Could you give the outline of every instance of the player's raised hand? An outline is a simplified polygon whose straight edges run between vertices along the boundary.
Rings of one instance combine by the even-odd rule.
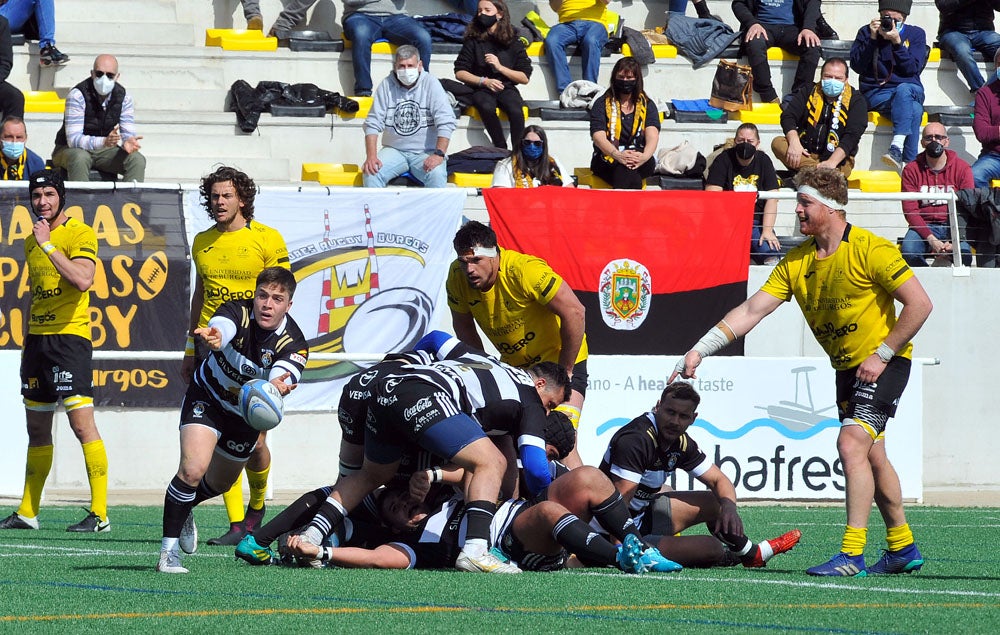
[[[286,396],[297,387],[297,384],[289,384],[285,381],[292,376],[290,372],[287,372],[282,375],[274,378],[270,380],[270,383],[274,385],[278,390],[282,397]]]
[[[668,379],[668,383],[672,383],[676,379],[680,377],[684,379],[691,379],[696,378],[695,370],[700,364],[702,360],[701,354],[694,350],[691,350],[681,359],[677,363],[674,370]]]
[[[201,337],[204,342],[214,351],[219,351],[222,347],[222,333],[217,327],[202,327],[194,330],[194,335]]]

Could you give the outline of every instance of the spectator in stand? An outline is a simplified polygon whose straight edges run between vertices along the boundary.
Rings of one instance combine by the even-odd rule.
[[[820,15],[820,0],[772,0],[765,2],[758,0],[733,0],[732,9],[743,33],[743,50],[753,71],[753,88],[764,102],[779,103],[779,96],[771,81],[767,53],[768,47],[777,47],[799,56],[791,91],[795,92],[812,83],[822,51],[816,25]]]
[[[395,44],[409,44],[417,49],[424,69],[429,69],[432,41],[430,33],[415,19],[405,13],[405,0],[344,0],[344,10],[343,27],[345,37],[351,41],[352,59],[354,67],[354,95],[359,96],[371,96],[373,85],[371,74],[371,46],[375,41],[383,38]]]
[[[976,137],[983,146],[979,157],[972,166],[975,187],[989,187],[992,180],[1000,178],[1000,82],[994,81],[981,87],[976,93],[974,110],[973,129]],[[1000,49],[994,54],[994,64],[1000,64]]]
[[[705,19],[721,19],[716,16],[712,16],[708,7],[707,0],[690,0],[695,7],[698,18]],[[668,12],[675,12],[684,14],[689,0],[669,0],[668,5]]]
[[[439,80],[424,70],[417,47],[402,44],[395,53],[394,73],[382,81],[376,91],[371,109],[364,123],[366,159],[362,167],[364,187],[384,187],[393,179],[407,172],[426,187],[445,187],[447,183],[446,153],[456,122],[453,109]],[[378,140],[382,132],[382,149],[378,150]]]
[[[497,111],[497,105],[508,117],[512,142],[522,138],[525,120],[523,100],[517,88],[517,84],[527,84],[531,75],[532,67],[523,43],[518,39],[511,24],[508,8],[504,0],[478,0],[478,13],[469,24],[464,36],[463,46],[454,63],[455,77],[470,91],[468,97],[477,110],[495,147],[508,148]]]
[[[775,157],[791,170],[820,167],[838,169],[848,178],[853,168],[860,140],[868,124],[867,115],[868,105],[863,95],[848,84],[848,65],[844,59],[834,57],[826,60],[821,71],[821,81],[799,90],[782,110],[780,123],[785,136],[775,138],[770,145]]]
[[[243,7],[244,14],[247,24],[247,30],[252,30],[263,31],[263,18],[261,13],[259,0],[240,0]]]
[[[318,0],[285,0],[283,9],[274,23],[268,31],[268,37],[276,37],[278,32],[291,30],[306,19],[308,11]]]
[[[752,123],[743,123],[736,131],[734,147],[725,150],[717,157],[710,167],[705,187],[705,191],[776,191],[780,186],[770,157],[758,150],[760,142],[757,126]],[[762,200],[758,198],[755,208],[751,241],[751,257],[756,264],[774,265],[781,259],[781,245],[774,231],[777,214],[777,199]]]
[[[949,138],[945,127],[940,123],[932,122],[925,126],[921,141],[924,151],[905,167],[902,174],[902,192],[945,193],[974,187],[971,167],[953,151],[948,150]],[[927,265],[926,256],[931,255],[937,258],[950,258],[953,251],[951,230],[947,200],[936,199],[902,200],[903,212],[909,227],[900,247],[904,258],[911,267],[922,267]],[[963,264],[967,266],[971,264],[971,249],[965,241],[960,244]]]
[[[503,159],[498,162],[494,171],[491,187],[520,187],[527,188],[547,185],[575,187],[571,172],[557,159],[549,154],[549,148],[545,132],[539,125],[529,125],[509,158]]]
[[[69,181],[89,181],[91,168],[123,175],[125,181],[144,181],[146,158],[139,152],[141,136],[135,134],[134,106],[132,98],[118,81],[120,77],[118,62],[114,55],[102,54],[95,59],[90,78],[79,83],[67,94],[64,123],[57,134],[52,159],[53,165],[66,170]]]
[[[544,40],[544,51],[546,59],[555,77],[557,91],[560,95],[572,79],[567,59],[566,48],[571,45],[576,45],[579,50],[583,70],[582,79],[597,83],[600,70],[601,52],[609,37],[607,27],[606,13],[609,0],[553,0],[552,7],[558,7],[559,24],[552,26]]]
[[[4,117],[10,116],[23,117],[24,113],[24,95],[19,89],[7,81],[13,66],[13,52],[10,27],[6,18],[0,16],[0,110]]]
[[[641,66],[633,57],[623,57],[613,66],[611,87],[595,101],[590,111],[590,128],[594,149],[591,165],[592,172],[616,189],[641,189],[646,178],[652,175],[655,165],[654,153],[657,147],[661,124],[657,107],[644,91]]]
[[[916,157],[923,111],[924,93],[920,75],[926,63],[929,51],[924,30],[916,25],[903,23],[910,12],[913,0],[879,0],[879,15],[859,29],[851,51],[851,67],[859,74],[861,90],[868,102],[869,109],[890,117],[893,124],[893,135],[890,147],[882,159],[885,164],[901,172],[904,165]]]
[[[39,62],[41,66],[62,66],[70,61],[70,57],[58,50],[55,46],[55,13],[54,0],[6,0],[0,8],[0,15],[9,20],[11,32],[20,32],[31,17],[35,17],[39,38]]]
[[[994,29],[994,13],[1000,10],[1000,0],[934,0],[940,14],[938,36],[940,47],[949,53],[958,69],[966,80],[972,93],[976,93],[986,82],[973,56],[973,50],[981,52],[986,60],[992,59],[1000,48],[1000,35]]]
[[[2,152],[0,152],[0,165],[3,180],[28,180],[29,176],[45,168],[45,161],[38,155],[26,147],[27,136],[25,122],[19,117],[7,116],[0,125],[0,143],[2,143]]]

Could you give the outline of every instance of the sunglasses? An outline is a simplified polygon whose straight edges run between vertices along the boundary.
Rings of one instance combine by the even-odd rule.
[[[943,141],[949,138],[947,135],[926,135],[921,139],[926,142],[935,141]]]
[[[523,148],[524,147],[543,147],[544,143],[540,140],[522,140],[521,144]]]
[[[114,80],[117,75],[117,73],[106,72],[98,70],[94,70],[93,73],[96,78],[101,78],[105,76],[109,79]]]

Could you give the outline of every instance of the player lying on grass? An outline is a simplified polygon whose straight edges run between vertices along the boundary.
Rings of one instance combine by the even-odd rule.
[[[732,482],[699,448],[687,431],[696,418],[700,395],[689,383],[677,382],[667,385],[654,408],[625,425],[611,439],[600,467],[627,501],[643,536],[667,556],[686,566],[711,566],[735,564],[735,558],[746,567],[763,567],[769,559],[794,547],[802,534],[797,528],[773,539],[754,544],[745,534],[742,520],[737,509],[735,488]],[[662,491],[669,477],[678,468],[687,472],[708,487],[709,491]],[[698,540],[679,541],[673,534],[703,522],[715,538],[705,537]]]

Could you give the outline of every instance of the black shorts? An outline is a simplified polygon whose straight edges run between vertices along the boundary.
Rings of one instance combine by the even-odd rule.
[[[856,378],[857,368],[836,371],[836,396],[840,421],[853,418],[858,419],[872,426],[879,435],[884,431],[886,420],[895,415],[898,403],[907,384],[912,363],[910,359],[895,356],[887,365],[876,383],[862,383]]]
[[[479,424],[467,414],[461,412],[450,396],[438,387],[418,377],[389,377],[379,381],[374,388],[365,428],[365,457],[379,464],[392,463],[400,459],[406,445],[415,445],[446,459],[450,459],[467,445],[486,436]]]
[[[587,366],[587,360],[585,359],[574,364],[573,373],[570,383],[570,388],[585,397],[586,393],[588,379]]]
[[[74,395],[93,397],[92,342],[80,336],[58,334],[46,335],[28,334],[25,340],[20,366],[21,394],[27,400],[43,403],[53,403]]]
[[[498,525],[499,540],[497,545],[503,553],[516,563],[523,571],[546,572],[562,570],[565,566],[565,562],[569,554],[564,549],[555,554],[540,554],[528,551],[523,544],[515,534],[513,527],[516,518],[545,497],[537,497],[530,502],[517,502],[509,501],[499,506],[492,524]]]
[[[200,425],[208,427],[216,431],[217,439],[216,447],[218,452],[235,461],[244,461],[248,460],[258,440],[259,432],[247,424],[241,416],[223,409],[203,388],[192,382],[188,387],[181,408],[180,427],[187,425]]]

